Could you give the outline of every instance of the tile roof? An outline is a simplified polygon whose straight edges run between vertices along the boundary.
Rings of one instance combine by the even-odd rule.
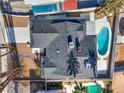
[[[64,10],[73,10],[77,9],[77,0],[65,0],[64,3],[63,8],[64,6]]]

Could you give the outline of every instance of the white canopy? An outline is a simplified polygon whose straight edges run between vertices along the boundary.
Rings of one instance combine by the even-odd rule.
[[[24,0],[25,4],[37,5],[42,4],[40,5],[44,4],[47,4],[60,2],[64,2],[64,0]]]

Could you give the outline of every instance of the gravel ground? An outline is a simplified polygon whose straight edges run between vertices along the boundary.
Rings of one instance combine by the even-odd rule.
[[[112,85],[113,93],[124,93],[124,74],[122,73],[115,73],[113,77],[113,81]]]

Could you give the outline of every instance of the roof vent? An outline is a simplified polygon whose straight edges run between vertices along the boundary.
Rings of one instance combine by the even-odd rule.
[[[60,53],[60,49],[57,48],[57,53]]]

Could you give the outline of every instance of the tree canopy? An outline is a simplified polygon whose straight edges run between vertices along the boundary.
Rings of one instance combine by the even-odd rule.
[[[124,8],[123,6],[124,4],[124,0],[103,0],[102,4],[100,5],[101,6],[96,9],[96,13],[99,14],[105,12],[107,14],[116,14],[120,12],[120,10]]]
[[[79,61],[78,63],[77,58],[74,57],[73,52],[71,52],[69,56],[69,58],[67,62],[68,64],[67,73],[70,75],[74,75],[75,78],[76,76],[76,75],[79,71],[80,66],[79,68]]]

